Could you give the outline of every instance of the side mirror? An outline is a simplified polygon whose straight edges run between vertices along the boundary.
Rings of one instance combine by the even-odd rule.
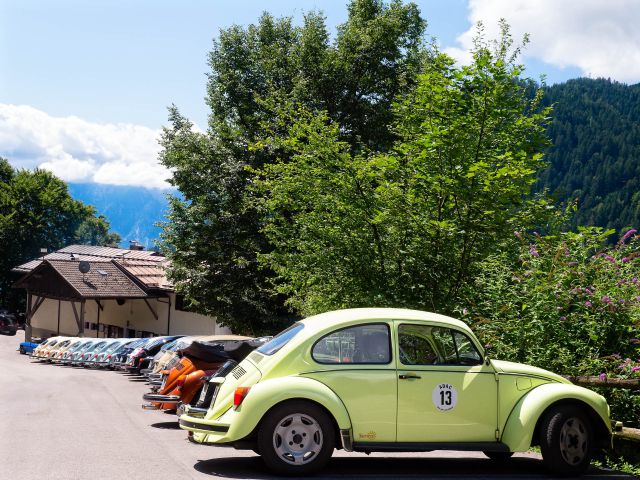
[[[489,344],[484,346],[484,360],[486,365],[489,365],[490,363],[491,358],[495,356],[495,348],[491,345]]]

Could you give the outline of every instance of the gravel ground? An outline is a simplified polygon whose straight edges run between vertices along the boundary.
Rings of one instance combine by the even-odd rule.
[[[0,392],[0,480],[88,479],[92,480],[130,478],[162,480],[221,478],[274,478],[267,474],[259,458],[253,452],[192,444],[187,441],[185,432],[178,428],[175,416],[156,411],[143,411],[141,395],[149,388],[139,378],[116,372],[57,366],[32,361],[15,351],[24,334],[20,330],[16,336],[0,336],[0,360],[2,385]],[[437,452],[410,454],[393,454],[375,453],[369,456],[337,450],[327,469],[316,478],[382,478],[469,479],[548,478],[537,454],[518,454],[510,461],[502,465],[490,461],[481,454],[465,452]],[[587,478],[632,478],[611,472],[592,469]]]

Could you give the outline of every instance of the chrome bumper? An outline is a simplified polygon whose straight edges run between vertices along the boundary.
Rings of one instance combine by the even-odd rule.
[[[180,396],[176,395],[164,395],[152,393],[147,393],[143,395],[143,400],[154,402],[164,403],[171,404],[176,404],[180,403]]]

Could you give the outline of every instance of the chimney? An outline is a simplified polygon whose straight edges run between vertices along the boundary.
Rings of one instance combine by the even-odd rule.
[[[144,246],[140,244],[137,240],[130,240],[129,250],[133,250],[140,251],[144,250]]]

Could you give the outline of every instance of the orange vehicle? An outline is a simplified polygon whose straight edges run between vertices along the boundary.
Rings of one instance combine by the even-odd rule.
[[[202,387],[205,377],[213,374],[228,361],[239,362],[254,349],[264,343],[263,339],[251,340],[246,337],[238,337],[240,340],[225,340],[204,342],[200,341],[195,341],[188,347],[180,351],[181,358],[177,365],[168,371],[163,371],[163,381],[157,393],[147,393],[143,395],[143,399],[152,403],[142,405],[142,409],[153,410],[163,409],[168,410],[174,410],[181,404],[190,403]]]

